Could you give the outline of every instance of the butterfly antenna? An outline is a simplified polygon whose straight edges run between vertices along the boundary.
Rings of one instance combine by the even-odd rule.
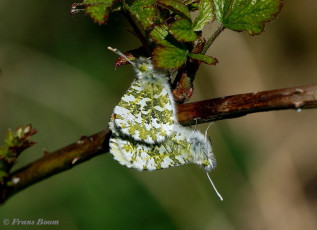
[[[126,60],[131,64],[134,66],[135,66],[135,63],[134,63],[128,59],[128,57],[118,50],[118,49],[110,47],[109,45],[108,48],[108,49],[113,52],[120,56]]]
[[[207,134],[208,130],[213,123],[210,123],[207,128],[205,132],[205,143],[207,143]]]
[[[210,136],[208,136],[209,141],[211,144],[212,146],[212,142]]]
[[[208,178],[214,190],[221,201],[223,201],[223,198],[216,188],[207,171],[206,173]]]

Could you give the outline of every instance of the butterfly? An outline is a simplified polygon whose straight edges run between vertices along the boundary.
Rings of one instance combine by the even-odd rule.
[[[112,115],[116,129],[124,135],[133,139],[134,140],[150,144],[159,143],[163,142],[173,131],[174,125],[177,121],[175,105],[169,83],[169,75],[164,71],[155,69],[150,59],[142,57],[133,62],[129,62],[134,66],[136,77],[129,88],[115,107]],[[115,52],[120,52],[115,49],[114,48]],[[120,54],[125,57],[121,52]]]
[[[136,141],[128,137],[122,137],[114,126],[113,121],[109,121],[109,126],[113,133],[110,139],[110,152],[119,163],[129,168],[134,168],[138,170],[156,170],[192,163],[202,166],[205,170],[209,180],[220,199],[223,200],[221,196],[215,187],[208,173],[216,167],[216,161],[212,151],[211,142],[200,131],[187,128],[175,123],[174,131],[164,142],[151,145]]]
[[[150,60],[142,57],[132,62],[118,50],[110,48],[132,64],[136,73],[136,78],[115,108],[109,122],[109,127],[112,131],[112,135],[109,142],[110,152],[119,163],[128,167],[140,170],[153,170],[162,169],[189,163],[197,164],[204,167],[209,180],[220,199],[223,200],[221,196],[215,187],[208,173],[217,166],[212,150],[211,143],[201,132],[186,128],[178,124],[176,117],[176,111],[174,102],[170,87],[168,83],[169,78],[165,72],[155,69]]]

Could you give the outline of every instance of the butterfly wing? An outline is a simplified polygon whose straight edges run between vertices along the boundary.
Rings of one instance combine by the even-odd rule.
[[[132,167],[132,163],[131,162],[126,160],[126,159],[122,153],[119,146],[120,138],[114,134],[113,134],[110,139],[109,144],[110,152],[113,156],[115,160],[119,162],[121,165],[125,165],[126,167],[130,168]]]
[[[178,133],[173,133],[167,140],[162,143],[151,145],[146,144],[136,141],[130,139],[126,137],[122,137],[116,136],[111,138],[110,143],[110,151],[119,162],[124,165],[140,170],[154,170],[166,168],[181,165],[192,162],[193,159],[190,150],[191,148],[185,137],[183,137]],[[114,150],[111,146],[115,146]]]
[[[164,141],[172,132],[176,118],[176,113],[173,98],[168,84],[149,83],[143,84],[138,80],[135,80],[127,91],[123,96],[118,104],[114,109],[114,122],[117,129],[123,134],[132,138],[137,141],[141,141],[149,144],[160,143]]]

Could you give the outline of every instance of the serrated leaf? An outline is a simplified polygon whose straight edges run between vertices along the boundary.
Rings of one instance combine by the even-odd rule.
[[[186,61],[188,52],[187,48],[180,43],[176,40],[169,34],[167,25],[162,24],[157,26],[153,29],[149,35],[157,44],[162,45],[154,49],[153,54],[153,60],[156,67],[161,68],[169,69],[174,68],[178,68],[183,65]]]
[[[169,29],[170,32],[176,40],[183,42],[191,42],[196,40],[197,36],[193,30],[191,21],[187,19],[179,19],[181,20],[176,20],[176,21],[172,23]]]
[[[193,27],[194,31],[201,31],[207,23],[212,21],[213,19],[214,21],[215,16],[213,12],[213,7],[212,0],[200,0],[199,7],[199,14],[196,18],[193,24]]]
[[[283,0],[245,0],[214,0],[214,10],[217,20],[224,25],[224,27],[237,31],[247,31],[251,35],[259,34],[263,31],[265,22],[267,22],[275,18],[280,11],[283,4]]]
[[[168,30],[168,26],[164,24],[160,24],[160,25],[154,27],[154,28],[150,33],[149,35],[153,41],[154,40],[157,43],[161,45],[169,47],[174,46],[169,42],[167,41],[167,37],[169,33]]]
[[[156,67],[160,68],[169,69],[178,68],[182,66],[186,61],[187,59],[188,51],[186,50],[175,47],[158,47],[154,49],[153,54],[153,60]]]
[[[145,30],[148,29],[153,26],[153,25],[157,19],[158,15],[157,9],[155,6],[155,5],[157,1],[155,0],[136,0],[129,8],[129,10],[131,13],[143,27]]]
[[[161,5],[171,10],[176,13],[185,17],[188,19],[191,19],[189,11],[186,5],[176,0],[158,0],[157,2]]]
[[[100,24],[105,24],[109,16],[110,10],[109,11],[110,8],[116,0],[84,0],[83,3],[87,5],[85,9],[85,13],[89,15],[94,21]]]
[[[205,63],[209,65],[215,65],[218,61],[217,59],[206,55],[201,54],[197,54],[191,53],[187,55],[193,59],[195,59]]]

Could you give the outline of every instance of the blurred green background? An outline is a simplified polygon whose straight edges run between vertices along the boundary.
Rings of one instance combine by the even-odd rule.
[[[0,229],[186,229],[219,229],[223,230],[244,229],[295,229],[317,229],[317,110],[305,110],[298,112],[289,110],[254,114],[235,119],[216,122],[209,130],[218,164],[217,169],[210,174],[224,198],[223,203],[219,200],[210,185],[202,169],[192,164],[154,172],[141,172],[123,167],[113,160],[110,154],[104,154],[62,173],[32,186],[10,198],[0,209]],[[43,150],[53,151],[75,141],[82,135],[90,135],[105,128],[113,108],[135,77],[130,65],[114,70],[113,65],[116,56],[105,48],[110,45],[124,51],[138,46],[138,41],[125,30],[130,28],[122,17],[111,17],[108,26],[98,26],[83,14],[69,15],[70,7],[74,0],[53,1],[49,0],[34,1],[28,0],[0,0],[0,137],[2,141],[7,129],[30,123],[40,132],[33,138],[38,144],[22,154],[15,169],[43,156]],[[202,66],[196,81],[193,101],[228,95],[304,85],[316,82],[317,70],[317,2],[313,0],[304,1],[288,0],[278,19],[267,24],[265,31],[261,36],[250,37],[245,33],[226,31],[215,42],[209,53],[221,62],[214,67]],[[26,220],[59,220],[59,226],[6,226],[1,223],[4,218]],[[198,129],[205,130],[206,125],[200,125]],[[216,29],[210,25],[209,32]]]

